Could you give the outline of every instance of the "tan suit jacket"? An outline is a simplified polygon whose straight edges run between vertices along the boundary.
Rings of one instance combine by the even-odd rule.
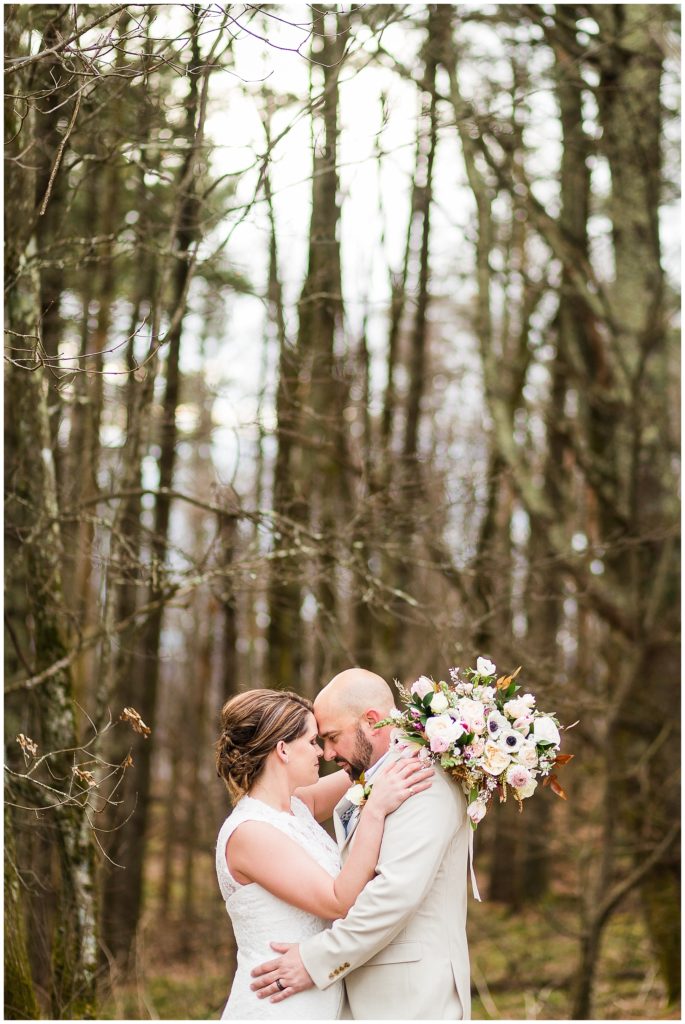
[[[468,828],[465,798],[459,786],[438,769],[430,789],[411,797],[387,818],[375,877],[368,883],[345,918],[334,922],[332,927],[301,943],[300,952],[305,967],[320,990],[344,977],[353,1019],[470,1019],[470,977],[466,931]],[[338,812],[348,804],[344,797],[333,814],[343,862],[360,812],[353,814],[346,837]]]

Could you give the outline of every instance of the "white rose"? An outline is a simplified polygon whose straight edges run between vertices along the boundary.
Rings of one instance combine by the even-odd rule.
[[[430,702],[431,710],[437,713],[445,711],[449,707],[449,702],[446,696],[442,691],[435,692]]]
[[[551,718],[545,716],[541,716],[534,719],[533,731],[535,742],[547,741],[557,746],[560,742],[560,734],[558,728]]]
[[[350,788],[345,794],[348,800],[356,806],[360,806],[365,800],[364,788],[359,782]]]
[[[470,820],[476,824],[481,821],[485,814],[487,809],[487,805],[478,799],[470,804],[467,809],[467,814]]]
[[[493,676],[496,672],[496,666],[486,658],[480,657],[477,659],[476,670],[480,676]]]
[[[425,676],[423,674],[412,686],[410,692],[422,698],[433,692],[435,688],[433,682]]]
[[[524,716],[528,715],[530,710],[528,705],[522,698],[516,698],[506,702],[504,705],[504,712],[513,720],[524,717]]]
[[[397,719],[402,718],[402,713],[398,708],[393,707],[389,713],[389,717],[393,719]]]
[[[483,702],[464,697],[460,699],[456,705],[456,709],[460,715],[474,733],[480,733],[485,729],[484,710]]]
[[[535,779],[531,779],[526,785],[522,787],[517,789],[517,794],[521,799],[525,799],[530,797],[534,793],[538,783]]]
[[[454,721],[449,715],[441,715],[427,719],[425,733],[432,751],[438,753],[446,751],[464,732],[461,723]]]
[[[529,740],[524,740],[517,752],[516,757],[519,762],[527,768],[531,769],[536,767],[538,763],[538,758],[534,743]]]
[[[485,745],[484,751],[481,760],[481,764],[484,771],[493,776],[498,776],[508,767],[511,762],[511,758],[494,743],[488,740]]]

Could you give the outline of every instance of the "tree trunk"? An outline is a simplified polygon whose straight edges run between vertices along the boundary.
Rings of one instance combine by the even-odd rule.
[[[25,585],[30,614],[34,665],[37,672],[62,658],[67,652],[66,609],[63,596],[61,572],[61,540],[58,515],[56,481],[48,414],[48,384],[43,370],[29,370],[30,358],[22,366],[10,361],[6,381],[13,411],[7,426],[7,484],[6,524],[12,540],[22,542],[23,564],[14,564]],[[63,803],[53,809],[60,863],[60,910],[52,954],[53,971],[51,999],[54,1016],[90,1017],[94,1014],[96,958],[95,903],[93,881],[93,855],[87,818],[77,803]],[[7,151],[6,198],[8,203],[6,230],[6,324],[8,331],[27,337],[35,334],[40,322],[40,287],[36,268],[27,264],[27,258],[35,254],[35,170],[15,155],[32,145],[36,130],[35,115],[30,107],[22,123],[11,105],[6,125],[11,142]],[[77,746],[72,684],[68,669],[54,674],[34,693],[41,725],[40,745],[45,752],[69,750]],[[16,8],[7,14],[6,54],[18,53],[19,14]],[[50,764],[56,779],[71,779],[71,762],[68,753],[53,756]]]
[[[672,498],[672,471],[668,446],[668,412],[662,399],[668,378],[667,314],[659,234],[658,213],[661,184],[661,82],[663,55],[655,37],[654,16],[668,17],[667,9],[638,4],[617,5],[597,5],[598,23],[609,44],[603,51],[598,97],[604,149],[611,171],[611,192],[608,210],[612,222],[615,268],[613,307],[616,312],[614,380],[630,405],[616,425],[628,435],[616,460],[616,484],[609,478],[609,502],[600,495],[600,512],[604,537],[617,534],[617,509],[626,512],[633,544],[628,552],[607,560],[610,578],[641,616],[645,640],[652,632],[641,673],[634,672],[631,690],[624,694],[617,722],[617,749],[624,777],[623,825],[634,839],[636,863],[680,811],[680,787],[663,783],[671,777],[660,749],[647,759],[648,779],[638,802],[628,777],[639,751],[649,751],[657,741],[660,725],[653,717],[647,726],[644,716],[647,698],[673,710],[670,745],[679,743],[678,625],[679,581],[672,534],[677,528],[677,512]],[[647,923],[671,1000],[677,998],[680,986],[679,921],[678,850],[674,850],[642,883]],[[666,532],[666,539],[652,540],[655,531]],[[665,919],[656,909],[671,908]],[[593,450],[601,457],[598,438]]]
[[[174,241],[176,260],[171,276],[171,311],[176,314],[167,335],[166,385],[162,405],[160,430],[159,489],[156,500],[151,555],[152,580],[149,598],[158,602],[144,627],[136,666],[133,704],[154,734],[159,680],[159,650],[164,610],[164,586],[171,500],[166,492],[172,487],[176,452],[176,410],[179,400],[180,378],[180,347],[183,325],[182,304],[186,295],[192,267],[192,246],[198,234],[198,202],[195,192],[197,169],[197,151],[202,132],[198,75],[190,75],[184,135],[189,147],[179,175],[179,212]],[[136,776],[125,775],[121,791],[123,814],[131,814],[117,850],[117,861],[126,867],[126,872],[111,872],[106,881],[105,900],[113,915],[107,919],[106,944],[123,969],[128,968],[142,909],[145,845],[151,798],[152,743],[145,737],[135,736],[131,745]],[[192,14],[193,67],[201,68],[198,37],[200,12],[196,6]]]
[[[291,685],[291,681],[301,677],[303,661],[303,642],[300,612],[302,597],[300,578],[302,556],[296,551],[299,541],[296,524],[292,529],[287,523],[297,524],[305,519],[306,509],[297,489],[297,480],[300,474],[300,455],[297,444],[301,418],[301,355],[298,347],[291,345],[286,336],[283,303],[278,267],[277,237],[269,174],[267,169],[264,182],[270,227],[269,270],[269,314],[276,327],[279,354],[276,401],[276,432],[277,450],[274,468],[272,504],[275,517],[274,538],[274,556],[269,573],[269,621],[267,635],[267,681],[271,687]],[[269,117],[265,122],[266,142],[270,145]],[[233,631],[235,623],[226,619],[227,636]]]
[[[4,873],[4,1013],[5,1019],[37,1020],[40,1016],[28,953],[24,906],[21,891],[21,880],[18,870],[14,839],[14,827],[11,810],[8,804],[11,794],[5,792]]]
[[[210,627],[212,620],[212,604],[211,600],[197,609],[205,623],[204,630],[198,616],[196,617],[194,662],[197,667],[197,684],[193,694],[184,736],[189,748],[189,757],[185,760],[184,770],[186,789],[188,796],[185,811],[184,836],[183,890],[182,905],[184,928],[184,940],[188,954],[193,948],[190,938],[196,908],[195,893],[195,875],[196,853],[198,849],[198,820],[201,767],[208,746],[205,735],[207,712],[208,689],[211,679],[213,639]]]
[[[419,459],[421,410],[426,391],[426,371],[428,360],[428,310],[429,306],[431,206],[433,197],[433,168],[438,142],[438,125],[436,77],[441,42],[440,17],[435,5],[430,5],[423,54],[424,71],[419,85],[422,95],[422,112],[417,129],[416,164],[412,186],[412,202],[402,280],[393,296],[388,358],[388,379],[382,423],[382,434],[387,444],[391,443],[393,406],[395,391],[392,373],[407,282],[409,249],[414,249],[418,260],[416,287],[416,303],[406,354],[408,388],[404,406],[404,427],[400,457],[395,471],[391,472],[392,456],[388,450],[383,486],[389,516],[393,522],[392,538],[402,549],[401,559],[391,552],[387,567],[394,591],[406,594],[412,587],[412,563],[411,552],[414,542],[414,524],[420,516],[420,501],[425,485]],[[400,597],[393,600],[384,633],[384,648],[393,655],[392,675],[401,675],[409,640],[407,628],[407,603]],[[394,485],[392,497],[390,491],[391,473]]]

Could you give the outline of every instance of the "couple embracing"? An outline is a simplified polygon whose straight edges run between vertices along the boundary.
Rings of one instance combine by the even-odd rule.
[[[466,889],[469,830],[464,796],[458,784],[414,755],[416,750],[391,743],[392,725],[375,728],[395,708],[391,689],[379,675],[357,668],[340,673],[318,695],[313,704],[293,692],[251,690],[229,700],[222,710],[222,732],[217,745],[217,766],[235,805],[219,832],[216,859],[218,879],[238,944],[237,969],[223,1019],[468,1019],[470,1015],[469,963],[466,936]],[[343,769],[319,780],[319,759],[322,755]],[[318,823],[333,815],[337,845]]]

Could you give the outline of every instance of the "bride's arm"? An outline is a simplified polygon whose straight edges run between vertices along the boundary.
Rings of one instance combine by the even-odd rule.
[[[244,884],[255,882],[289,904],[328,920],[344,917],[365,885],[373,878],[378,859],[386,815],[392,812],[413,793],[417,793],[429,788],[434,771],[413,758],[395,762],[377,781],[363,811],[345,864],[337,877],[333,878],[300,846],[280,831],[263,822],[247,821],[237,827],[228,841],[226,849],[226,863],[233,877]]]
[[[331,817],[333,810],[343,795],[352,784],[346,772],[340,769],[320,779],[313,785],[296,789],[294,795],[304,802],[316,820],[320,822],[324,821]]]

